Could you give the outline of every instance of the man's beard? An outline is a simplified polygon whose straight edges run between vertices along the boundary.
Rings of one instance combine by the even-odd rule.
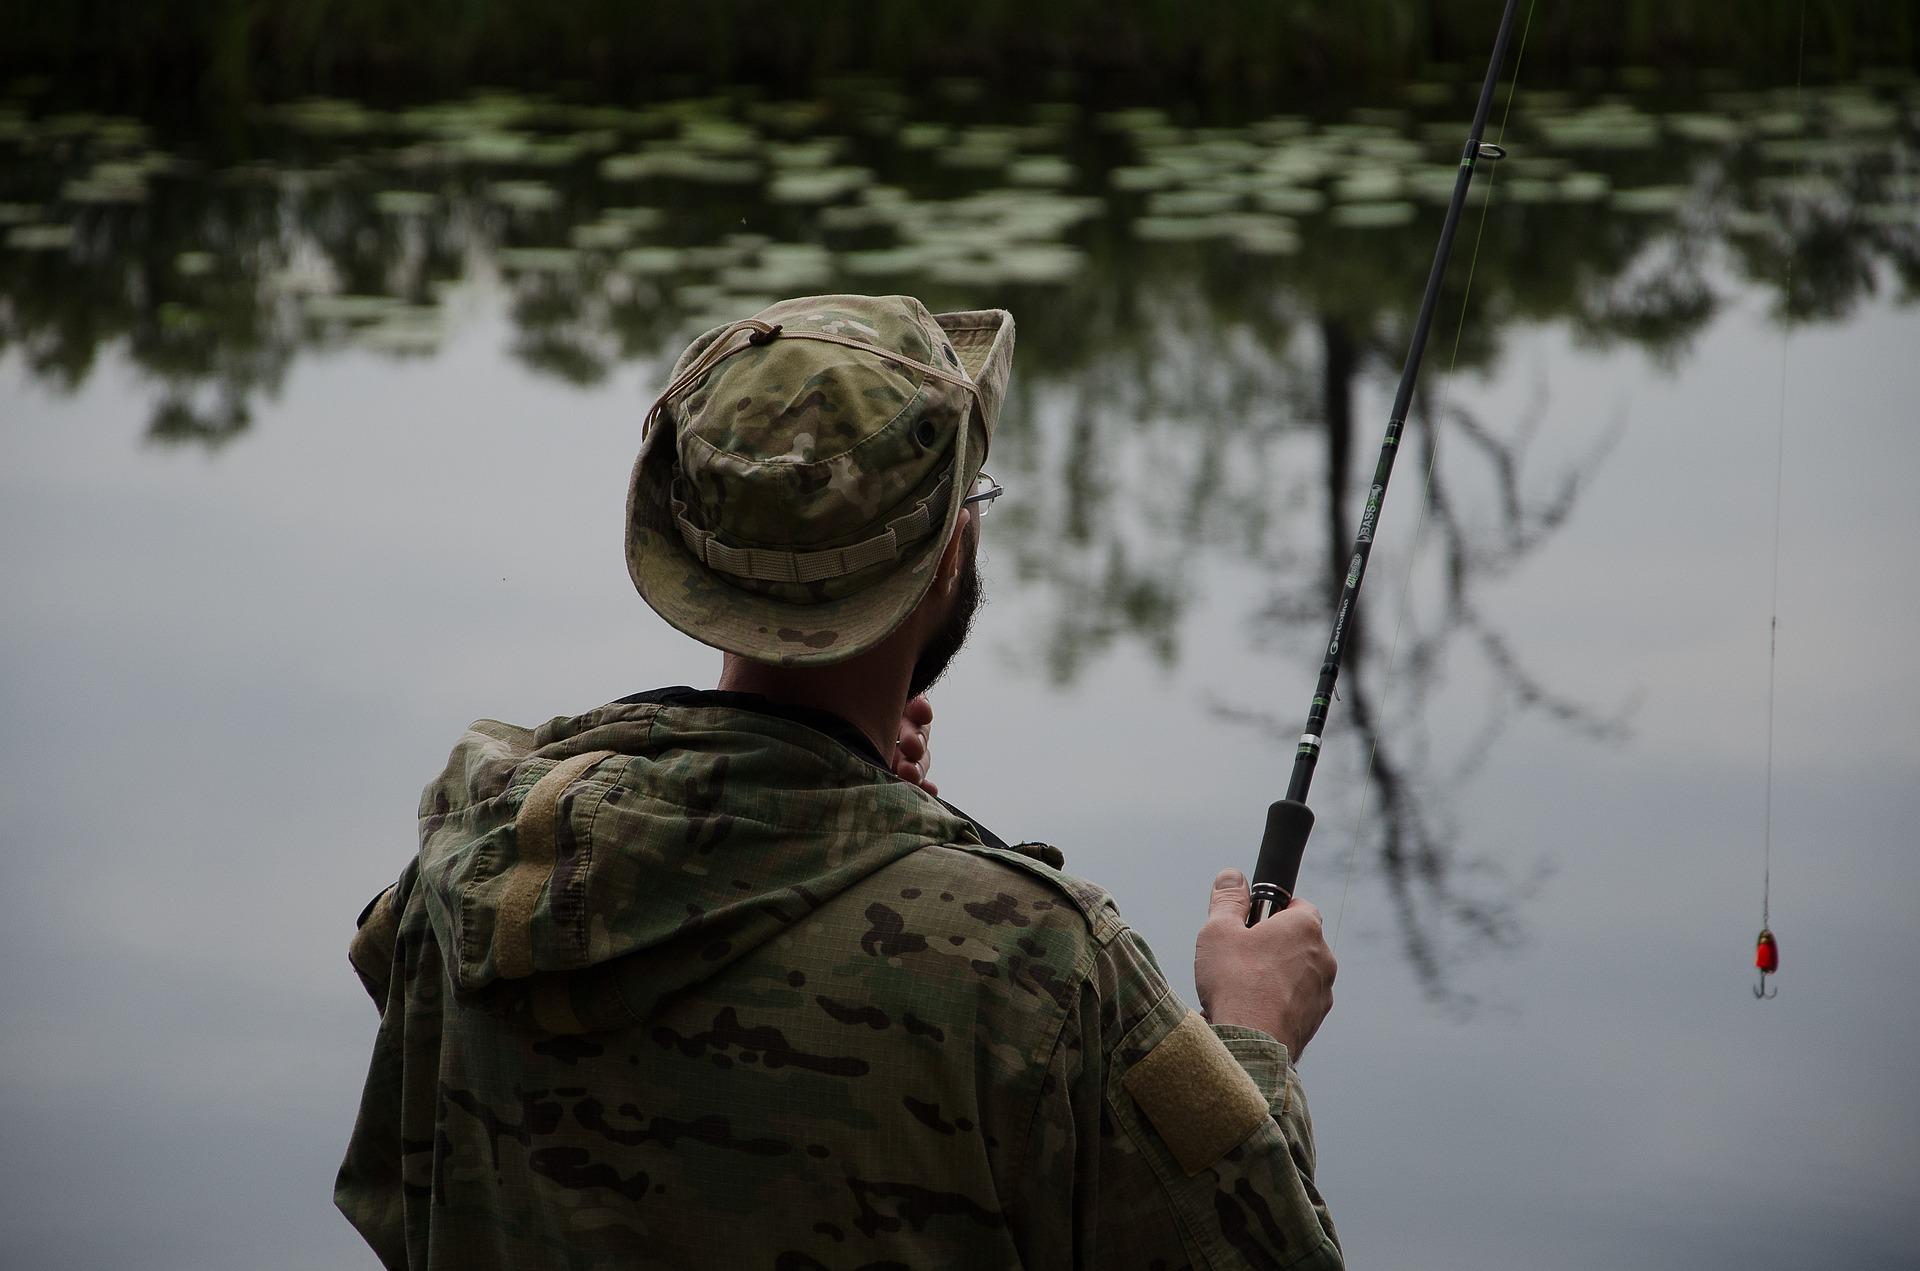
[[[947,616],[920,652],[910,675],[909,698],[925,692],[941,678],[951,661],[964,645],[982,598],[982,590],[977,567],[978,527],[970,522],[965,532],[964,550],[966,558],[957,581],[954,600]]]

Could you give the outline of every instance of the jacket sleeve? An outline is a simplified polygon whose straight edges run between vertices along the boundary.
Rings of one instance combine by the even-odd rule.
[[[1253,1029],[1209,1027],[1171,991],[1139,936],[1125,928],[1100,951],[1066,1018],[1035,1117],[1030,1165],[1048,1192],[1072,1180],[1071,1230],[1055,1229],[1034,1213],[1037,1242],[1028,1252],[1051,1265],[1082,1267],[1336,1269],[1344,1265],[1334,1226],[1313,1180],[1315,1156],[1311,1125],[1297,1074],[1280,1042]]]
[[[402,1127],[408,1099],[405,1057],[409,1014],[407,987],[411,979],[435,984],[442,973],[430,941],[420,939],[425,912],[406,913],[418,865],[410,863],[398,883],[382,892],[363,910],[349,946],[349,962],[382,1014],[353,1133],[335,1182],[334,1202],[387,1268],[409,1266],[406,1209],[429,1191],[435,1142],[431,1133],[410,1143]],[[433,1110],[432,1085],[425,1091],[413,1090],[412,1105]],[[411,934],[402,929],[410,920],[415,928]]]

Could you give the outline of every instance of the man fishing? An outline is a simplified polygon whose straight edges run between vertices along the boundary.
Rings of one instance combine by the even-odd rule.
[[[928,689],[963,645],[978,599],[979,516],[1001,491],[981,474],[1012,370],[1013,319],[1001,310],[933,315],[911,297],[824,296],[786,301],[694,341],[649,416],[629,492],[625,551],[634,585],[669,624],[726,652],[717,690],[657,689],[534,728],[476,722],[421,799],[419,854],[362,915],[350,959],[383,1014],[357,1123],[336,1187],[336,1201],[388,1267],[1340,1267],[1341,1251],[1313,1178],[1315,1146],[1294,1062],[1330,1009],[1335,966],[1315,909],[1300,900],[1250,928],[1248,883],[1231,869],[1216,877],[1194,959],[1202,1016],[1182,1004],[1105,892],[1068,874],[1053,847],[1006,843],[938,798],[927,776]]]

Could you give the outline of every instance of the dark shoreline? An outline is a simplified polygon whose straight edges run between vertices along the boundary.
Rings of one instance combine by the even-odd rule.
[[[1471,79],[1491,37],[1498,0],[1351,0],[1339,4],[1225,0],[1114,5],[1104,0],[1054,0],[932,9],[885,4],[735,2],[690,6],[646,0],[587,0],[536,6],[497,0],[426,0],[408,4],[330,0],[63,0],[0,0],[0,79],[62,105],[127,110],[151,117],[204,115],[324,93],[388,105],[427,100],[485,85],[609,102],[642,101],[744,85],[769,96],[808,96],[835,79],[866,75],[914,91],[916,86],[1029,101],[1053,97],[1091,104],[1179,103],[1203,115],[1305,105],[1372,94],[1388,83]],[[1913,70],[1920,55],[1920,10],[1884,0],[1809,0],[1802,6],[1757,6],[1724,0],[1630,0],[1600,7],[1539,0],[1527,39],[1525,79],[1532,85],[1589,89],[1625,77],[1651,78],[1672,92],[1711,87],[1716,76],[1791,82],[1804,33],[1808,80],[1848,77],[1867,67]]]

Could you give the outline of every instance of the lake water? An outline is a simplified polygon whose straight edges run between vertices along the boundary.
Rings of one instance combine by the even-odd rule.
[[[410,856],[416,794],[470,718],[539,722],[658,684],[713,682],[719,657],[655,620],[624,578],[619,518],[642,412],[690,336],[788,293],[911,290],[936,308],[1009,307],[1020,325],[1014,389],[988,468],[1009,490],[984,528],[988,609],[936,700],[935,774],[945,794],[1003,835],[1057,842],[1074,870],[1109,886],[1181,988],[1213,871],[1251,862],[1265,807],[1283,785],[1471,103],[1440,84],[1340,111],[1222,122],[1049,103],[983,115],[960,82],[923,96],[852,82],[806,104],[731,95],[618,109],[497,95],[396,112],[318,101],[264,113],[235,136],[172,135],[132,121],[0,104],[0,754],[6,839],[0,1046],[6,1260],[27,1267],[361,1267],[372,1260],[328,1202],[376,1022],[343,957],[354,916]],[[1729,85],[1681,102],[1640,81],[1516,97],[1485,220],[1470,206],[1312,799],[1321,817],[1300,885],[1326,911],[1342,964],[1337,1008],[1303,1060],[1327,1192],[1355,1267],[1894,1267],[1920,1264],[1920,1100],[1912,1075],[1920,1008],[1902,953],[1920,894],[1920,674],[1908,649],[1920,625],[1920,508],[1909,492],[1920,448],[1920,86],[1896,74],[1804,90]],[[1765,853],[1776,446],[1780,447],[1777,695],[1773,706],[1772,921],[1784,954],[1777,1001],[1750,995]]]

